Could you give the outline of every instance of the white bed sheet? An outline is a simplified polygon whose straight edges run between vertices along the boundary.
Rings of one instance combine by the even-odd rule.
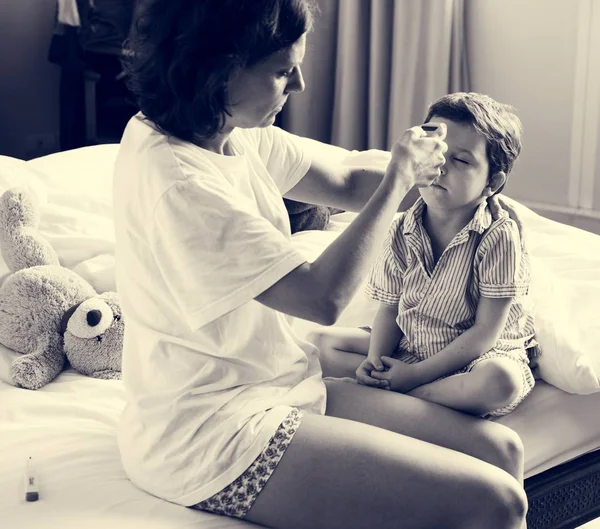
[[[128,528],[173,529],[188,528],[213,529],[232,529],[251,526],[240,521],[190,510],[163,501],[135,488],[128,480],[121,465],[114,432],[124,400],[121,382],[90,379],[68,370],[49,385],[38,391],[20,390],[0,381],[0,527],[10,529]],[[41,229],[55,247],[63,263],[80,271],[100,291],[114,288],[113,259],[114,240],[111,227],[110,172],[117,146],[98,146],[59,154],[28,162],[27,167],[46,172],[31,186],[46,200]],[[533,393],[515,412],[499,420],[520,433],[526,448],[526,477],[531,476],[600,447],[600,392],[587,395],[571,395],[539,381]],[[532,215],[531,222],[544,222],[543,236],[529,242],[533,252],[544,252],[548,264],[556,274],[569,279],[573,286],[587,295],[578,297],[582,306],[576,307],[578,320],[597,344],[596,357],[600,354],[600,329],[596,310],[586,310],[585,299],[600,299],[600,281],[598,275],[599,238]],[[296,244],[311,260],[344,229],[353,215],[336,215],[328,232],[297,233]],[[369,323],[374,308],[360,291],[339,320],[338,325],[359,325]],[[26,460],[30,455],[35,459],[40,486],[40,501],[25,503],[23,480]],[[21,180],[21,162],[0,159],[0,183],[5,187]],[[0,348],[0,380],[7,380],[11,353]],[[313,323],[295,320],[296,333],[303,334],[316,327]],[[589,258],[575,250],[583,246],[591,248]],[[569,255],[569,243],[575,251]]]

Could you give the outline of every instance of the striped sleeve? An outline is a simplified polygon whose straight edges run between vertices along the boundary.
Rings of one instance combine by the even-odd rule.
[[[493,298],[521,296],[527,294],[530,281],[530,272],[526,256],[522,250],[518,228],[512,219],[503,218],[496,225],[492,226],[484,238],[481,245],[482,257],[479,265],[480,291],[481,296]]]
[[[392,224],[385,242],[380,252],[370,273],[366,287],[366,294],[373,299],[391,305],[397,305],[400,299],[402,291],[402,282],[403,274],[406,269],[405,252],[406,248],[402,232],[402,216]]]

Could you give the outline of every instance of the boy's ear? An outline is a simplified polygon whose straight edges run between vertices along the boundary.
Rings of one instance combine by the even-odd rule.
[[[484,189],[484,196],[489,197],[493,195],[499,189],[505,184],[507,178],[505,173],[502,171],[498,171],[490,178],[488,184]]]

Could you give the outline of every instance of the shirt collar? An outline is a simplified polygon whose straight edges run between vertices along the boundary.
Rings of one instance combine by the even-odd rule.
[[[478,207],[474,214],[473,218],[469,222],[461,231],[465,232],[474,231],[481,234],[490,227],[493,219],[485,199]],[[425,207],[425,203],[422,197],[419,197],[414,204],[406,213],[403,232],[406,235],[415,232],[420,224],[422,226],[422,218]]]

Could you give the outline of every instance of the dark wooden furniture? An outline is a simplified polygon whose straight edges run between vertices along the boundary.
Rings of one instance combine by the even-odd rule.
[[[574,529],[600,516],[600,450],[596,450],[534,476],[525,480],[525,488],[529,502],[529,510],[527,518],[528,529]]]

